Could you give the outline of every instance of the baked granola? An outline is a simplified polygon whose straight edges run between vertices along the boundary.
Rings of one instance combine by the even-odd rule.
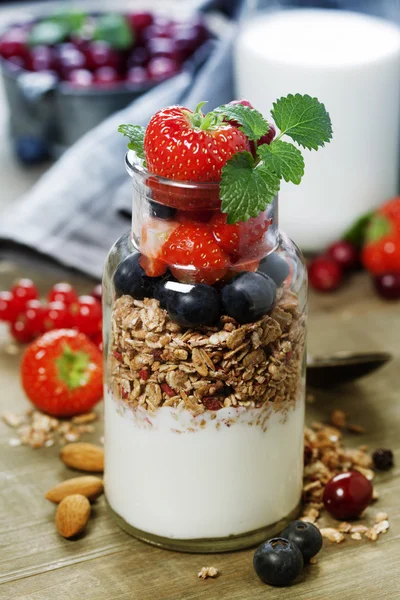
[[[222,316],[219,326],[194,329],[183,328],[172,321],[156,299],[137,300],[125,295],[116,300],[113,308],[110,359],[108,384],[116,396],[134,408],[141,407],[153,411],[162,406],[185,407],[197,416],[205,411],[237,406],[258,408],[268,402],[284,408],[294,404],[299,393],[305,335],[305,317],[299,312],[296,294],[285,292],[272,312],[257,322],[241,325],[229,316]]]

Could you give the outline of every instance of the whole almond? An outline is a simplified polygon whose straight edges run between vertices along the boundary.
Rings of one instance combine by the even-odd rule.
[[[45,498],[57,504],[67,496],[74,494],[80,494],[86,497],[91,501],[93,501],[103,493],[103,482],[100,478],[93,476],[88,475],[69,479],[60,483],[51,489],[46,493]]]
[[[84,496],[80,494],[74,494],[66,497],[61,501],[57,508],[55,521],[57,530],[62,537],[66,538],[71,538],[83,531],[90,517],[91,508],[89,500]]]
[[[61,460],[68,466],[78,470],[92,472],[103,472],[104,468],[104,449],[94,444],[78,442],[76,443],[71,443],[64,446],[61,451]]]

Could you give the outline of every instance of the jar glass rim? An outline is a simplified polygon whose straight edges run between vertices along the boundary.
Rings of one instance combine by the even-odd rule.
[[[143,179],[144,183],[150,179],[162,185],[166,185],[170,187],[190,189],[219,190],[220,185],[219,182],[195,182],[175,180],[170,179],[153,174],[145,167],[143,166],[143,162],[139,159],[134,151],[130,150],[125,154],[125,165],[128,172],[131,177],[135,176]]]

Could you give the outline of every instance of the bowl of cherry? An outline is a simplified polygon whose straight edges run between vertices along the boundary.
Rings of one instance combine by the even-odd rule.
[[[10,111],[11,125],[17,155],[23,163],[38,163],[50,154],[57,157],[80,137],[113,113],[125,107],[134,99],[163,81],[184,71],[193,69],[204,61],[216,40],[206,24],[204,15],[197,13],[185,18],[175,18],[147,11],[124,13],[90,13],[69,11],[60,13],[52,13],[34,20],[9,26],[0,37],[0,50],[1,68]]]

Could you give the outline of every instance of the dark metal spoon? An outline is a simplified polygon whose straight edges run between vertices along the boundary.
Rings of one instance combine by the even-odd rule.
[[[385,352],[378,352],[356,353],[341,351],[328,356],[307,357],[307,383],[313,387],[322,388],[328,388],[352,381],[364,376],[378,369],[392,359],[392,355]]]

